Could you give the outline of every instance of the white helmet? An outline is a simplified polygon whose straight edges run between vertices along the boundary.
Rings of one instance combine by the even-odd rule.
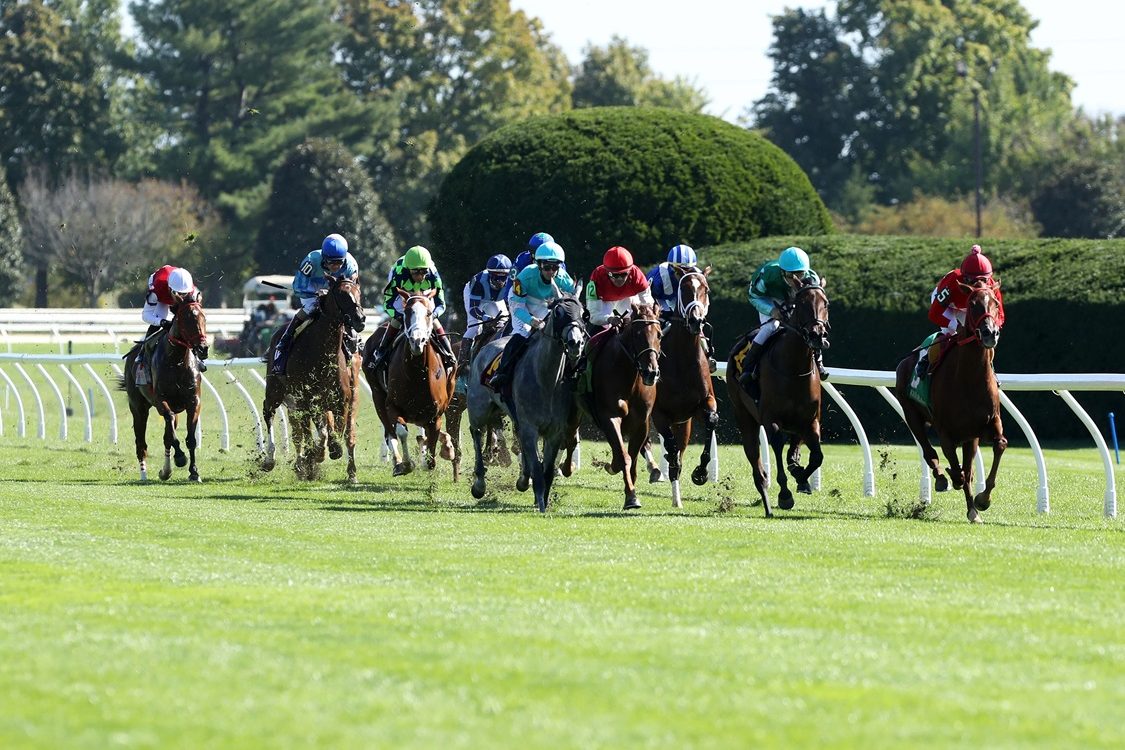
[[[186,269],[180,268],[176,268],[168,275],[168,286],[170,291],[180,294],[186,294],[192,291],[194,287],[192,276]]]

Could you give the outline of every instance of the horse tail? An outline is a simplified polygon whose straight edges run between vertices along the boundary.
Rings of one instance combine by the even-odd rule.
[[[124,375],[117,376],[117,377],[116,390],[123,391],[127,391],[127,385]]]

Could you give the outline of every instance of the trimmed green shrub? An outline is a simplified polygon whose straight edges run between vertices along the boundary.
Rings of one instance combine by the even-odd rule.
[[[606,248],[623,244],[644,264],[661,260],[670,246],[682,242],[702,246],[788,233],[820,234],[832,231],[830,216],[804,173],[783,151],[756,134],[713,117],[655,108],[616,107],[579,110],[562,115],[532,118],[502,128],[474,146],[445,179],[430,212],[434,251],[443,275],[456,287],[482,266],[486,258],[496,252],[518,253],[534,231],[549,231],[566,249],[572,274],[586,275],[598,264]]]

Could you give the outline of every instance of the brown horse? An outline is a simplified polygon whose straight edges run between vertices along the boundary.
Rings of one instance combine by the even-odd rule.
[[[454,345],[455,353],[466,370],[471,370],[471,364],[482,348],[502,334],[509,319],[506,308],[492,301],[485,301],[481,306],[484,320],[477,324],[479,331],[470,339],[463,339]],[[454,452],[455,476],[459,475],[460,463],[462,454],[460,441],[461,421],[468,404],[467,393],[467,385],[462,381],[462,386],[456,389],[446,411],[446,429],[453,442]],[[504,431],[501,427],[488,430],[485,449],[485,463],[491,465],[500,465],[506,467],[511,464],[511,455],[507,443],[504,438]],[[460,358],[460,347],[467,343],[471,347],[464,359]],[[462,374],[459,367],[458,376],[468,377],[468,372]]]
[[[764,473],[760,452],[759,427],[765,426],[768,441],[776,456],[779,491],[778,506],[787,510],[793,507],[793,496],[788,487],[786,466],[796,481],[798,492],[810,494],[809,478],[823,461],[820,436],[821,383],[815,361],[815,351],[829,347],[828,299],[822,285],[808,284],[796,290],[791,311],[782,323],[782,330],[773,336],[762,356],[759,370],[760,398],[754,400],[739,384],[742,357],[736,356],[753,331],[737,343],[728,362],[726,379],[733,410],[741,433],[744,452],[752,466],[755,485],[763,502],[766,517],[773,517],[767,494],[768,480]],[[800,447],[803,442],[809,449],[809,464],[805,467],[800,466]],[[790,440],[785,462],[781,461],[787,435]]]
[[[708,267],[705,271],[684,273],[678,280],[676,302],[670,322],[666,326],[661,344],[662,358],[656,400],[652,413],[652,421],[663,441],[672,489],[674,507],[682,507],[679,480],[684,452],[690,439],[693,417],[698,414],[704,421],[706,432],[700,464],[692,473],[692,481],[700,486],[707,482],[707,466],[711,460],[711,438],[718,423],[718,415],[708,357],[704,349],[704,333],[709,306]]]
[[[997,321],[999,278],[992,285],[982,281],[972,287],[961,285],[969,296],[965,324],[959,327],[954,339],[954,344],[929,377],[931,408],[927,408],[909,396],[910,384],[919,356],[915,351],[900,362],[896,370],[895,395],[903,409],[905,421],[922,449],[924,458],[934,477],[937,491],[945,491],[948,485],[937,455],[927,436],[926,425],[932,425],[938,435],[943,452],[949,462],[949,475],[955,489],[963,489],[967,506],[967,519],[974,523],[982,522],[978,511],[987,510],[1001,457],[1007,445],[1001,420],[998,387],[992,364],[1001,331]],[[984,490],[974,498],[971,489],[974,456],[983,437],[993,444],[993,459]],[[957,447],[962,449],[962,462],[958,462]]]
[[[377,371],[365,367],[364,372],[372,391],[372,399],[384,428],[384,434],[395,461],[393,476],[402,476],[413,471],[406,434],[407,422],[424,428],[427,467],[431,469],[436,465],[435,448],[440,438],[442,458],[454,461],[454,448],[451,438],[443,429],[444,414],[454,393],[456,371],[447,374],[437,348],[431,340],[434,324],[434,289],[413,295],[401,289],[396,291],[403,299],[404,328],[387,357],[385,366]],[[379,337],[373,335],[365,343],[364,362],[372,358]],[[454,462],[454,481],[458,480],[458,465]]]
[[[189,466],[189,481],[201,482],[196,463],[197,429],[201,406],[199,358],[206,359],[208,351],[206,319],[200,300],[180,302],[173,310],[174,317],[169,329],[152,335],[157,336],[154,347],[143,345],[126,355],[122,386],[127,393],[133,424],[141,481],[147,481],[147,452],[146,431],[150,408],[155,407],[165,424],[164,436],[165,458],[159,477],[164,481],[171,477],[171,453],[175,452],[175,466]],[[185,441],[189,454],[185,456],[175,432],[180,411],[187,414],[187,431]],[[137,358],[142,359],[148,383],[137,385]]]
[[[356,411],[359,400],[359,357],[353,356],[348,360],[342,347],[346,329],[361,332],[366,324],[359,283],[344,279],[332,281],[320,299],[318,313],[293,340],[285,376],[267,374],[263,413],[268,442],[261,463],[263,470],[272,470],[275,465],[275,446],[271,424],[276,411],[283,402],[289,411],[296,460],[294,466],[297,476],[303,479],[316,479],[326,452],[334,460],[344,455],[339,438],[345,439],[348,457],[347,476],[349,482],[356,482],[355,448],[356,440]],[[272,362],[275,348],[283,331],[279,329],[273,336],[265,361]]]
[[[609,443],[612,451],[612,463],[606,467],[610,474],[622,473],[625,493],[624,510],[640,508],[635,489],[638,455],[648,436],[651,415],[657,396],[657,383],[660,378],[661,326],[658,307],[654,305],[634,305],[618,331],[602,333],[608,338],[593,358],[591,374],[590,411]]]

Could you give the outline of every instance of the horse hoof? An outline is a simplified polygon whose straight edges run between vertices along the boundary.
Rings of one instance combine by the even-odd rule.
[[[639,501],[635,498],[629,498],[624,502],[623,510],[633,510],[638,509],[642,507]]]
[[[983,524],[983,521],[975,511],[967,515],[970,523],[979,524]]]
[[[343,454],[343,449],[339,446],[331,446],[328,451],[329,457],[333,460],[337,460],[341,458]]]
[[[160,481],[166,481],[171,477],[171,472],[166,472],[162,471],[158,474]]]
[[[183,453],[179,453],[174,456],[174,460],[175,466],[181,468],[187,465],[188,461],[187,455]]]
[[[262,470],[267,472],[272,471],[275,467],[276,463],[274,459],[270,458],[271,459],[265,459],[261,462],[260,466]]]
[[[978,495],[974,499],[974,506],[979,511],[985,511],[989,509],[991,502],[989,497],[983,493]]]
[[[404,476],[412,472],[412,466],[407,463],[399,463],[394,466],[393,473],[394,477]]]
[[[706,467],[700,466],[692,471],[691,478],[693,483],[698,486],[702,486],[706,484],[708,477]]]
[[[485,486],[483,481],[475,480],[471,486],[471,495],[478,500],[483,498],[485,494]]]
[[[347,478],[348,484],[353,485],[358,484],[357,476],[354,474],[349,474]]]
[[[949,483],[947,478],[943,474],[936,479],[935,484],[935,490],[938,492],[943,492],[947,491],[949,487]]]
[[[521,475],[516,481],[515,488],[520,492],[524,492],[528,490],[529,484],[529,479]]]
[[[189,481],[196,483],[200,483],[202,482],[201,478],[199,474],[193,474],[189,476]]]
[[[796,488],[798,493],[810,495],[812,494],[812,490],[811,485],[807,482],[798,483]]]
[[[786,496],[779,497],[778,502],[778,507],[784,510],[791,510],[794,506],[794,500],[791,494]]]
[[[665,481],[662,471],[658,468],[651,468],[649,474],[649,483],[659,483]]]

